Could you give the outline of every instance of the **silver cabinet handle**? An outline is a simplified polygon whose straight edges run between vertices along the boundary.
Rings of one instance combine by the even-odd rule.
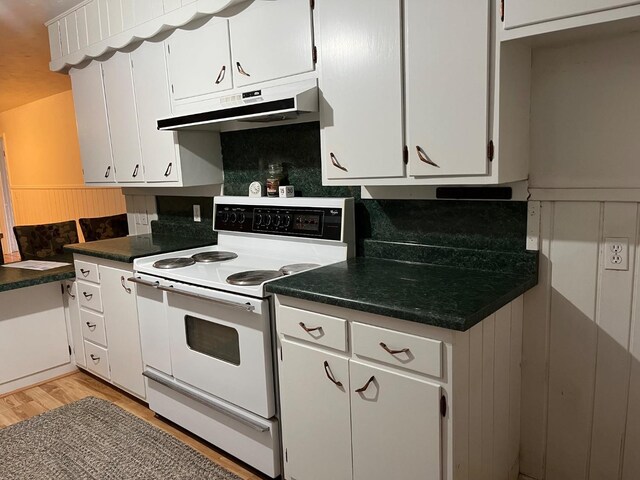
[[[299,326],[303,329],[308,333],[310,333],[316,331],[322,330],[322,328],[321,326],[317,327],[314,327],[310,328],[306,326],[304,322],[299,322]]]
[[[90,354],[91,361],[92,359],[96,364],[99,363],[100,359],[100,357],[93,355],[95,354]]]
[[[429,158],[424,150],[420,146],[416,146],[417,153],[420,160],[423,162],[433,166],[437,168],[441,167]]]
[[[86,277],[89,275],[91,271],[90,270],[86,270],[81,268],[80,271],[83,276]]]
[[[371,376],[364,386],[360,388],[355,390],[356,393],[362,393],[366,391],[370,385],[371,383],[375,381],[375,377],[373,376]]]
[[[221,69],[215,82],[215,84],[219,84],[224,80],[226,73],[226,67],[224,64]]]
[[[406,348],[395,350],[390,349],[384,342],[380,342],[379,344],[383,349],[389,353],[389,354],[394,355],[402,353],[408,353],[410,348]]]
[[[107,178],[109,177],[111,169],[111,166],[109,165],[106,170],[104,177]]]
[[[337,158],[333,152],[330,152],[330,158],[333,165],[337,168],[346,172],[348,172],[348,169],[341,165],[337,159]]]
[[[98,324],[93,324],[89,322],[85,322],[90,331],[94,331],[97,325]]]
[[[245,76],[250,77],[250,73],[249,75],[243,68],[240,63],[241,62],[236,62],[236,66],[239,73]]]
[[[341,382],[336,380],[333,375],[330,369],[329,365],[327,361],[324,361],[324,368],[326,375],[329,379],[331,381],[338,387],[342,387],[343,385]]]
[[[133,293],[132,292],[132,289],[126,286],[125,283],[125,277],[123,276],[121,276],[121,284],[124,290],[129,294]]]
[[[131,282],[155,288],[158,288],[159,284],[159,281],[152,282],[140,279],[141,278],[133,277],[126,279]]]
[[[90,294],[86,292],[83,292],[83,296],[88,300],[91,300],[93,296],[93,294]]]
[[[207,296],[175,289],[175,288],[171,286],[167,287],[163,286],[156,286],[160,290],[185,296],[215,303],[227,306],[233,308],[243,310],[248,312],[252,312],[255,310],[255,306],[252,305],[248,302],[244,304],[237,303],[224,300],[217,299],[211,298]]]
[[[76,295],[73,295],[71,292],[71,285],[66,285],[66,289],[69,296],[73,299],[77,298],[76,297]]]

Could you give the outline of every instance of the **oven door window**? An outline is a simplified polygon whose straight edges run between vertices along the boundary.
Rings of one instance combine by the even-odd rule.
[[[240,349],[238,332],[233,328],[188,315],[185,315],[185,321],[186,337],[187,343],[190,349],[237,366],[240,365]]]

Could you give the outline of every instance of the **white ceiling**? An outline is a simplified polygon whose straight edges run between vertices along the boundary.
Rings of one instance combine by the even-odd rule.
[[[44,23],[74,6],[82,2],[82,0],[0,0],[0,112],[70,89],[70,82],[67,75],[50,72],[48,65],[50,58],[47,30]]]

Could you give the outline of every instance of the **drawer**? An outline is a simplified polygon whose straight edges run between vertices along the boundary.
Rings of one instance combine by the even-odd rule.
[[[81,307],[88,308],[99,312],[103,311],[102,301],[100,287],[99,285],[94,285],[84,282],[79,281],[77,284],[77,293],[79,301]]]
[[[98,265],[94,263],[87,262],[76,260],[75,263],[75,269],[76,279],[96,283],[100,282],[99,278],[99,274]]]
[[[94,344],[85,340],[84,345],[85,345],[86,365],[88,370],[106,379],[110,379],[110,374],[108,354],[107,349]]]
[[[295,338],[309,342],[318,345],[327,347],[346,352],[348,348],[347,337],[347,321],[343,319],[338,318],[289,307],[281,306],[277,309],[276,318],[278,332],[286,336]]]
[[[369,359],[436,377],[442,377],[442,341],[430,339],[400,332],[353,322],[352,327],[352,343],[354,356]]]
[[[103,315],[86,310],[80,310],[80,315],[82,328],[83,338],[92,342],[107,347],[106,334]]]

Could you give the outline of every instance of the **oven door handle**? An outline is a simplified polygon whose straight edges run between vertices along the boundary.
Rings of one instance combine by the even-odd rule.
[[[211,400],[205,396],[192,389],[179,384],[173,378],[145,369],[142,375],[166,387],[190,398],[236,420],[237,421],[259,432],[266,432],[271,429],[264,425],[242,415],[226,407]]]
[[[130,283],[131,282],[138,284],[155,288],[158,288],[160,284],[159,281],[152,282],[150,281],[143,280],[140,278],[135,277],[131,277],[127,279]]]
[[[248,302],[244,304],[219,299],[211,298],[211,297],[195,293],[193,293],[177,289],[171,286],[167,287],[163,286],[157,286],[158,289],[164,291],[202,300],[213,302],[219,304],[233,308],[243,310],[248,312],[252,312],[255,310],[255,306],[252,305]]]

